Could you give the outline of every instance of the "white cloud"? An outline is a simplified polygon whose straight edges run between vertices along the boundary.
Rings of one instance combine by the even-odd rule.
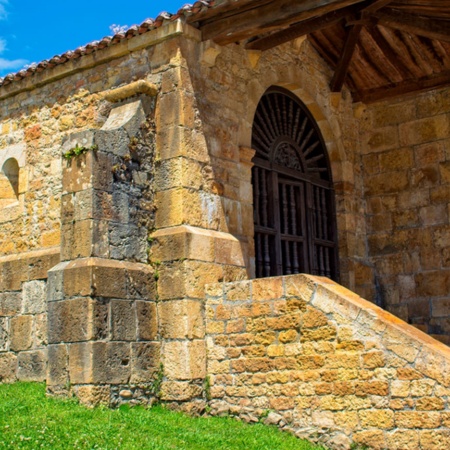
[[[0,57],[0,72],[14,71],[15,70],[20,69],[25,66],[28,62],[27,60],[19,58],[20,59],[13,59],[13,60]],[[0,55],[7,50],[7,44],[6,39],[0,38]]]
[[[5,4],[6,5],[8,4],[8,0],[0,0],[0,20],[4,20],[7,18],[8,14],[6,10]]]
[[[129,28],[128,25],[121,25],[113,24],[109,26],[110,31],[115,34],[119,33],[124,32]]]
[[[0,71],[12,70],[21,69],[28,61],[24,59],[20,59],[10,60],[2,58],[0,58]]]

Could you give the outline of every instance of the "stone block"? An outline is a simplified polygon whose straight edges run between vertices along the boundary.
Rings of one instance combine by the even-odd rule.
[[[142,341],[147,341],[156,340],[158,333],[158,319],[156,303],[147,301],[136,301],[136,309],[137,331],[136,329],[137,336],[137,340]]]
[[[441,421],[439,412],[406,411],[395,411],[395,423],[398,428],[415,429],[433,429],[439,427]]]
[[[136,341],[136,331],[137,327],[136,318],[136,311],[134,302],[123,300],[110,300],[110,321],[111,327],[110,331],[111,335],[111,340],[120,341]]]
[[[41,348],[46,346],[48,342],[47,339],[48,334],[47,329],[47,312],[42,314],[38,314],[34,316],[34,323],[32,336],[33,338],[33,348]]]
[[[131,343],[131,374],[130,383],[152,382],[155,378],[156,374],[160,367],[160,354],[161,344],[156,342],[151,343],[144,342],[140,343]]]
[[[6,351],[8,350],[9,338],[9,332],[8,334],[9,328],[9,322],[7,318],[0,318],[0,352]]]
[[[205,328],[203,316],[203,305],[200,301],[186,300],[162,301],[158,306],[158,315],[160,323],[160,333],[163,338],[176,339],[202,339],[205,334]]]
[[[155,300],[157,295],[156,287],[155,270],[149,264],[129,263],[126,266],[126,274],[127,292],[128,298],[151,300]]]
[[[103,300],[98,300],[85,297],[49,303],[48,322],[48,339],[50,344],[54,344],[62,342],[76,342],[90,340],[104,339],[107,335],[108,331],[109,313],[109,305]]]
[[[48,385],[63,386],[67,385],[69,378],[69,365],[67,345],[63,344],[54,345],[50,344],[47,348],[48,356],[47,376],[46,380]]]
[[[22,297],[21,292],[7,292],[3,293],[0,293],[0,317],[8,317],[16,315],[22,310]]]
[[[202,395],[202,390],[201,386],[195,385],[188,382],[172,381],[164,381],[161,386],[161,400],[166,401],[185,401]]]
[[[195,125],[196,112],[194,104],[194,94],[178,90],[169,92],[161,96],[158,105],[158,111],[156,125],[158,130],[167,128],[175,125],[194,129]]]
[[[419,434],[417,430],[400,429],[386,434],[386,438],[387,446],[390,450],[395,450],[416,449],[420,448],[419,445]]]
[[[379,195],[383,195],[387,194],[400,192],[404,190],[409,186],[409,182],[408,177],[406,172],[402,171],[398,171],[396,172],[391,172],[383,173],[371,176],[365,178],[365,194],[368,196]]]
[[[32,345],[32,332],[33,318],[30,314],[26,316],[17,316],[10,319],[10,350],[15,351],[21,351],[30,349]]]
[[[48,302],[50,302],[58,300],[62,300],[64,297],[64,281],[63,277],[65,268],[70,262],[61,262],[53,267],[48,271],[47,288],[47,298]]]
[[[193,129],[172,125],[158,130],[156,137],[156,146],[160,159],[163,160],[179,156],[184,156],[203,162],[209,162],[210,159],[204,134],[200,131]]]
[[[448,121],[448,117],[444,114],[413,121],[399,125],[400,143],[403,145],[416,145],[437,140],[446,138],[449,134],[450,127]]]
[[[22,292],[23,299],[22,306],[22,312],[25,314],[37,314],[46,312],[47,308],[47,298],[46,281],[41,281],[36,280],[23,283]]]
[[[172,341],[165,344],[162,352],[164,360],[164,369],[166,377],[170,380],[182,380],[203,379],[206,374],[206,350],[204,341]]]
[[[119,342],[82,342],[69,345],[69,368],[70,382],[74,384],[81,384],[104,383],[116,384],[127,383],[131,374],[131,352],[129,343]]]
[[[182,156],[161,161],[155,174],[155,184],[160,191],[178,187],[182,187],[194,189],[201,189],[204,182],[203,167],[198,161]]]
[[[282,298],[284,293],[283,288],[283,279],[280,277],[276,277],[272,278],[265,278],[257,279],[253,280],[252,285],[252,301],[269,300],[273,300]]]
[[[415,281],[417,288],[417,292],[419,296],[424,297],[432,296],[433,297],[446,296],[450,290],[450,270],[437,270],[435,271],[430,271],[419,273],[415,275]]]
[[[162,264],[159,268],[159,276],[158,287],[159,299],[163,300],[188,297],[204,299],[204,289],[206,284],[212,284],[222,280],[223,274],[222,266],[215,264],[198,261],[186,260],[186,261]]]
[[[46,350],[39,350],[20,352],[17,361],[17,378],[21,381],[38,381],[40,382],[45,381],[47,368],[47,351]]]
[[[420,444],[423,449],[432,450],[447,450],[450,446],[450,431],[447,429],[443,429],[439,430],[433,430],[421,431],[419,432],[420,438]]]
[[[80,403],[88,407],[92,407],[100,405],[110,406],[111,389],[109,385],[81,385],[79,386],[75,386],[72,388],[75,395],[79,399]]]
[[[394,426],[394,413],[390,410],[363,410],[359,412],[360,423],[363,428],[372,428],[383,429],[392,429]]]
[[[387,449],[386,445],[385,436],[384,432],[380,430],[368,430],[366,431],[361,431],[353,434],[353,440],[358,444],[364,445],[374,450],[378,450]]]
[[[389,126],[375,130],[367,136],[367,145],[363,145],[363,149],[364,153],[368,153],[391,149],[398,147],[398,131],[397,127],[393,126]]]
[[[17,363],[17,356],[12,353],[3,353],[3,351],[0,355],[0,382],[5,383],[10,383],[16,381]]]

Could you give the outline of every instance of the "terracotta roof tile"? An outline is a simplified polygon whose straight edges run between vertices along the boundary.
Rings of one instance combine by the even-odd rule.
[[[215,0],[199,0],[192,4],[187,4],[183,6],[174,14],[163,11],[154,19],[149,18],[145,20],[139,25],[133,25],[124,32],[119,32],[112,36],[108,36],[79,47],[72,51],[68,51],[60,55],[56,55],[49,59],[36,63],[31,64],[30,66],[15,73],[9,74],[2,78],[0,76],[0,87],[23,79],[66,62],[70,60],[79,58],[102,49],[119,43],[125,39],[129,39],[160,27],[166,22],[175,20],[182,17],[190,17],[208,8],[214,6]]]

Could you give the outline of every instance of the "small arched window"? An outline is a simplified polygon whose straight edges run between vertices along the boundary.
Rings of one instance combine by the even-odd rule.
[[[17,160],[14,158],[10,158],[6,160],[1,168],[0,175],[0,207],[4,207],[16,203],[18,199],[19,183],[19,166]]]

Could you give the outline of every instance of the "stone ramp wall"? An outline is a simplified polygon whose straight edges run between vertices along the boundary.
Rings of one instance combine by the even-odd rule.
[[[304,275],[295,275],[212,285],[207,288],[206,318],[208,371],[212,412],[237,414],[248,421],[263,420],[291,430],[299,436],[321,442],[332,448],[348,449],[353,441],[377,449],[423,449],[430,450],[450,448],[450,349],[392,315],[328,279]]]

